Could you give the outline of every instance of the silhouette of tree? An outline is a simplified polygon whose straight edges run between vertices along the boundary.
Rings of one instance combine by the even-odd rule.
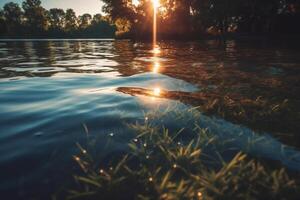
[[[115,28],[114,26],[112,27],[108,20],[105,18],[100,14],[95,14],[92,19],[91,23],[87,28],[85,32],[82,33],[86,35],[84,36],[89,36],[97,38],[98,37],[104,37],[105,35],[109,35],[114,36],[115,34]]]
[[[27,30],[28,30],[30,34],[40,34],[48,30],[50,24],[48,14],[46,10],[41,5],[41,1],[39,0],[27,0],[22,3],[22,7],[24,11],[25,22],[25,26],[27,26]]]
[[[96,14],[93,16],[92,23],[93,24],[97,24],[103,21],[103,16],[100,14]]]
[[[234,32],[254,34],[266,34],[282,32],[293,33],[299,33],[299,28],[295,28],[296,21],[299,20],[299,1],[297,0],[208,0],[160,0],[161,7],[158,11],[159,31],[161,35],[165,34],[170,36],[185,36],[193,34],[196,35],[201,34],[212,33],[218,35],[225,35]],[[129,28],[132,34],[143,32],[144,34],[151,31],[152,25],[151,0],[140,0],[138,5],[133,5],[131,0],[117,1],[119,0],[102,0],[105,4],[103,11],[109,14],[116,23],[117,27],[121,27],[124,30]],[[284,26],[284,29],[280,29],[279,26]],[[124,24],[129,25],[124,29]],[[128,22],[124,23],[126,19]]]
[[[160,36],[171,38],[177,37],[186,38],[193,38],[209,34],[223,36],[234,33],[244,33],[253,35],[264,34],[290,33],[295,34],[300,33],[300,26],[296,25],[300,22],[300,4],[299,0],[192,0],[160,0],[160,6],[158,10],[158,31]],[[72,9],[68,9],[66,12],[62,9],[54,8],[48,11],[42,7],[40,0],[25,0],[22,4],[23,12],[17,3],[7,3],[0,12],[0,37],[101,37],[108,36],[113,37],[115,32],[117,36],[134,37],[151,37],[153,18],[153,11],[152,0],[139,0],[138,4],[130,0],[100,0],[104,2],[103,11],[109,15],[104,16],[97,14],[92,17],[89,13],[78,17]]]
[[[3,10],[0,10],[0,35],[3,35],[6,31],[6,23],[5,19],[4,12]]]
[[[38,38],[42,37],[44,38],[51,37],[49,38],[76,37],[114,37],[116,30],[115,26],[109,16],[103,16],[100,14],[95,14],[93,17],[87,13],[81,16],[77,17],[73,9],[67,9],[65,13],[64,9],[55,8],[48,10],[42,7],[41,0],[25,0],[22,4],[22,9],[17,3],[9,3],[5,4],[2,10],[0,8],[0,37],[11,38],[17,37],[30,38]]]
[[[76,14],[73,9],[68,9],[66,10],[65,21],[65,31],[70,32],[74,32],[77,28],[77,19]]]
[[[65,13],[63,9],[53,8],[49,10],[51,24],[51,28],[52,30],[61,31],[64,29],[65,23]]]
[[[22,16],[23,14],[21,9],[18,4],[12,2],[4,5],[3,10],[3,14],[7,25],[10,25],[8,26],[7,27],[7,32],[12,35],[16,35],[21,29],[22,25]]]
[[[79,16],[79,21],[78,19],[79,23],[79,28],[81,29],[85,29],[91,24],[92,16],[89,14],[86,13],[81,16]]]

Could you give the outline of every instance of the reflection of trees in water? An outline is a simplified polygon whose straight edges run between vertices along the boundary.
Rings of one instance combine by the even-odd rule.
[[[143,60],[139,60],[139,58],[144,57],[149,57],[149,53],[151,48],[149,48],[150,46],[142,44],[131,42],[133,41],[115,41],[114,44],[113,54],[118,56],[113,58],[119,65],[115,67],[119,73],[123,76],[129,76],[141,73],[147,72],[147,65],[150,65],[150,63]]]
[[[160,72],[168,76],[186,81],[198,86],[200,90],[199,92],[190,93],[174,91],[162,91],[160,96],[164,98],[176,100],[195,106],[201,106],[201,110],[207,113],[219,116],[231,121],[247,125],[254,129],[272,132],[280,136],[288,143],[299,146],[297,133],[300,127],[299,123],[300,117],[298,113],[299,109],[300,89],[299,72],[294,65],[289,66],[285,64],[284,73],[280,74],[270,74],[268,70],[274,60],[278,61],[287,59],[284,55],[281,59],[272,57],[274,50],[265,49],[261,50],[256,48],[252,49],[243,49],[244,47],[239,48],[237,44],[229,43],[224,50],[220,50],[217,43],[210,42],[203,47],[196,44],[186,45],[182,48],[180,43],[173,46],[161,44],[162,49],[166,48],[160,56],[169,58],[163,64],[164,70]],[[143,88],[132,88],[119,88],[118,91],[132,95],[140,95],[153,96],[153,91]],[[126,71],[127,75],[134,74],[139,72]],[[165,52],[172,53],[169,55]]]
[[[0,76],[5,78],[10,77],[22,76],[29,77],[43,77],[52,76],[59,72],[83,73],[88,72],[98,73],[107,72],[107,70],[96,69],[94,70],[81,68],[87,63],[80,63],[81,60],[91,60],[95,59],[95,61],[88,65],[97,64],[96,59],[111,59],[110,57],[106,57],[104,53],[111,53],[111,42],[107,41],[108,42],[101,41],[97,42],[91,41],[36,41],[14,42],[5,42],[5,48],[9,49],[0,56],[3,58],[1,68],[0,67],[1,74]],[[61,60],[67,63],[66,65],[60,65]],[[99,62],[99,68],[103,63]],[[103,55],[99,55],[96,53],[103,53]],[[17,69],[22,68],[22,71]]]

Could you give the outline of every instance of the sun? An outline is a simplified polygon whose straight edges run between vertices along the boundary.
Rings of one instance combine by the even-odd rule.
[[[153,7],[156,9],[160,7],[160,3],[159,0],[152,0]],[[140,2],[140,0],[132,0],[132,5],[137,6],[135,7],[139,6]]]
[[[153,95],[156,96],[160,96],[161,90],[158,86],[157,88],[154,88],[153,91]]]
[[[152,0],[153,6],[156,10],[158,8],[160,7],[160,4],[159,0]]]
[[[140,2],[139,0],[132,0],[132,5],[137,6],[135,7],[139,6]]]

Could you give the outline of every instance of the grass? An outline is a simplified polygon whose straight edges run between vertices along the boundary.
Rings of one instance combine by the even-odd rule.
[[[88,144],[85,148],[78,144],[80,153],[73,157],[83,172],[74,176],[76,186],[67,194],[67,199],[129,199],[154,200],[159,199],[163,200],[200,199],[206,200],[215,199],[300,199],[300,188],[296,178],[292,179],[284,168],[274,168],[259,160],[252,158],[244,153],[229,149],[225,145],[230,141],[221,141],[218,137],[206,130],[201,128],[195,124],[194,127],[188,127],[188,133],[183,129],[173,132],[162,126],[151,122],[154,115],[148,115],[143,123],[129,124],[135,135],[128,145],[128,152],[120,155],[111,157],[110,161],[105,163],[97,160],[97,153],[90,154]]]
[[[212,91],[207,89],[203,89],[198,92],[193,92],[171,91],[161,90],[160,95],[161,98],[176,100],[181,102],[198,108],[198,110],[208,115],[220,117],[231,122],[244,125],[254,130],[267,132],[271,133],[289,145],[299,147],[299,135],[298,135],[300,115],[298,111],[298,101],[286,99],[278,100],[261,96],[255,97],[247,97],[243,95],[234,93],[224,87],[218,91]],[[152,90],[142,88],[130,87],[120,87],[117,91],[135,96],[142,95],[156,97]]]

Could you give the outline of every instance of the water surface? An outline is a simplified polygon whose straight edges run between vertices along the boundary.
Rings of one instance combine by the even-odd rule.
[[[106,160],[116,152],[124,150],[126,143],[133,138],[125,123],[145,120],[145,113],[155,110],[159,112],[171,107],[173,111],[183,111],[194,106],[200,106],[197,110],[201,116],[200,126],[209,130],[224,139],[235,138],[234,146],[253,155],[278,162],[292,170],[300,170],[299,138],[300,62],[299,46],[293,42],[255,41],[229,41],[225,43],[216,41],[188,42],[160,42],[160,51],[153,52],[150,44],[122,40],[118,41],[110,40],[1,40],[0,44],[0,165],[1,171],[0,190],[13,194],[17,198],[27,199],[38,194],[47,196],[63,186],[62,180],[69,177],[76,168],[71,156],[77,152],[76,142],[85,143],[88,137],[101,138],[99,145],[113,139],[113,146],[98,156]],[[171,115],[166,117],[164,123],[172,129],[190,126],[186,120],[177,121]],[[256,141],[250,148],[249,141]]]

